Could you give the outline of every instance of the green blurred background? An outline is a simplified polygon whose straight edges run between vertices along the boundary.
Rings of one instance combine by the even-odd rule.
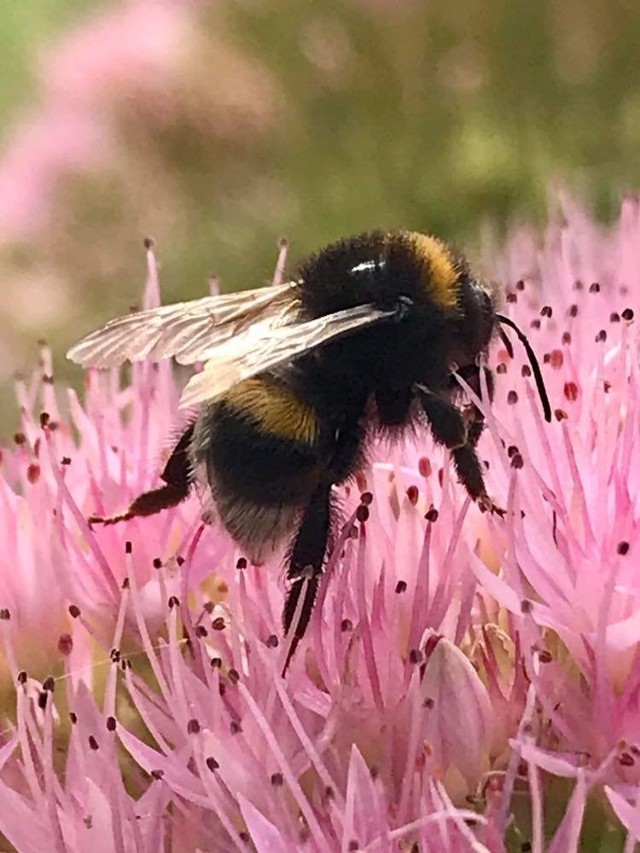
[[[79,372],[63,363],[62,351],[80,335],[138,300],[144,273],[142,238],[149,233],[158,241],[166,300],[205,293],[207,275],[215,270],[227,290],[261,285],[271,276],[279,236],[289,236],[295,258],[343,234],[377,226],[425,229],[474,248],[487,225],[498,235],[514,220],[539,221],[546,216],[550,184],[562,180],[604,220],[616,211],[621,192],[639,186],[640,155],[640,4],[613,0],[483,0],[346,0],[342,2],[269,0],[132,0],[124,4],[83,0],[21,0],[4,7],[0,28],[4,71],[0,84],[0,274],[3,280],[1,359],[6,390],[14,369],[29,369],[36,356],[36,339],[46,337],[55,347],[58,373],[78,379]],[[6,404],[2,427],[11,421]]]

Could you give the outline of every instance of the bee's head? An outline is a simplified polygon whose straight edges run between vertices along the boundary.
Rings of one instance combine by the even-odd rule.
[[[499,298],[498,290],[482,280],[470,278],[460,287],[460,297],[462,304],[462,322],[459,332],[461,345],[466,352],[468,362],[475,362],[478,355],[486,352],[497,330],[498,325],[496,313]]]
[[[501,291],[496,283],[480,280],[470,280],[470,286],[473,302],[472,317],[476,330],[476,338],[474,342],[478,353],[485,352],[488,348],[493,336],[498,334],[511,359],[514,355],[512,345],[504,330],[503,326],[508,326],[515,331],[527,354],[535,380],[546,420],[551,422],[551,409],[538,360],[527,338],[513,320],[501,313],[498,309],[502,301],[501,296]]]
[[[500,304],[500,291],[495,283],[482,280],[475,280],[472,285],[478,304],[478,312],[484,349],[488,346],[496,331],[497,323],[497,311]]]

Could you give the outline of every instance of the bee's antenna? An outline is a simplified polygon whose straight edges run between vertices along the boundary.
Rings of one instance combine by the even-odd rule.
[[[552,416],[550,403],[542,375],[537,357],[527,338],[513,320],[506,316],[496,312],[496,318],[500,323],[508,326],[514,330],[524,347],[531,365],[543,409],[545,420],[551,423]],[[513,355],[513,350],[503,330],[500,330],[500,336],[511,358]]]
[[[503,329],[501,327],[498,329],[498,333],[503,344],[509,356],[509,358],[514,359],[514,351],[511,342]]]

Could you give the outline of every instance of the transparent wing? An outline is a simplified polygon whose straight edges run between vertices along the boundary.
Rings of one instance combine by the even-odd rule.
[[[201,372],[194,375],[184,389],[180,403],[181,407],[192,406],[212,399],[221,395],[238,382],[309,352],[326,343],[363,328],[387,320],[397,315],[397,310],[383,310],[368,303],[308,321],[275,327],[267,321],[255,323],[244,333],[217,347]]]
[[[174,357],[181,363],[190,364],[208,358],[215,347],[241,333],[257,321],[274,326],[284,323],[295,307],[294,295],[296,282],[288,282],[253,290],[218,296],[213,296],[138,312],[114,319],[101,329],[91,333],[70,349],[66,356],[85,367],[111,368],[127,361],[158,360]]]

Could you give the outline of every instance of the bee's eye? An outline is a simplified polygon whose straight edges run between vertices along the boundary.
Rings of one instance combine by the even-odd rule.
[[[413,300],[409,296],[402,295],[397,298],[396,313],[394,319],[398,322],[402,321],[407,316],[414,304]]]
[[[483,286],[477,285],[480,296],[481,305],[488,311],[492,310],[492,299],[490,294]]]

